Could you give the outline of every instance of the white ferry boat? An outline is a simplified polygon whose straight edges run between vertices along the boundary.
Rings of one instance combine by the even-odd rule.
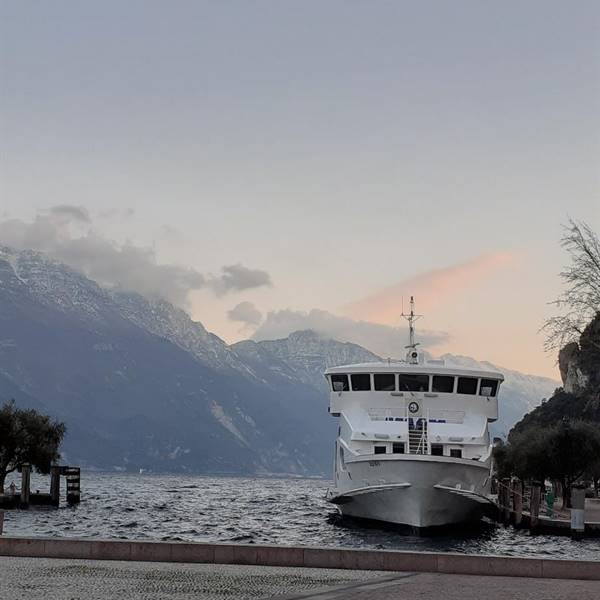
[[[474,370],[447,366],[443,360],[428,360],[414,342],[414,301],[411,297],[411,312],[406,317],[409,322],[410,339],[406,360],[331,367],[325,373],[331,390],[329,412],[340,420],[335,450],[334,487],[328,494],[328,500],[336,505],[344,516],[382,521],[417,529],[451,525],[480,519],[491,503],[489,499],[492,463],[492,446],[487,425],[498,418],[498,391],[504,376],[500,372]]]

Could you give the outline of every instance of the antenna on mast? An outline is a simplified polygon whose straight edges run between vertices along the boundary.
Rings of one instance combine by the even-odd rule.
[[[409,345],[405,346],[408,349],[412,349],[414,350],[419,343],[415,341],[414,337],[415,333],[414,323],[424,315],[418,315],[414,313],[415,305],[414,298],[412,295],[410,298],[410,313],[406,315],[402,309],[401,317],[407,320],[409,324]],[[402,305],[403,307],[403,300]]]

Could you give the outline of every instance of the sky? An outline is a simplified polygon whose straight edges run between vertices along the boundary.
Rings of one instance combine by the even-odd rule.
[[[413,294],[420,314],[417,336],[433,354],[463,354],[522,371],[558,378],[555,356],[545,353],[539,328],[554,309],[547,304],[562,290],[558,275],[568,258],[558,243],[569,216],[600,230],[600,10],[599,2],[425,0],[421,2],[296,1],[44,2],[0,0],[0,243],[33,247],[54,254],[104,283],[164,295],[228,342],[250,337],[265,339],[308,326],[389,356],[402,356],[406,339],[400,314]]]

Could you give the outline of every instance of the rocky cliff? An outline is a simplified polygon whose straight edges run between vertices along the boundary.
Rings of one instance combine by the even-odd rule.
[[[582,333],[578,342],[571,342],[561,349],[559,353],[559,365],[564,391],[574,395],[600,390],[600,312],[594,319],[589,323]]]
[[[547,427],[558,424],[564,419],[575,421],[583,420],[596,424],[600,424],[600,312],[587,326],[580,337],[579,341],[567,345],[559,352],[559,365],[564,387],[558,389],[547,401],[527,414],[523,419],[515,424],[511,432],[523,433],[533,426]]]

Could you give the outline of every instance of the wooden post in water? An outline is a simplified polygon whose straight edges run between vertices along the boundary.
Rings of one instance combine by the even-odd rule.
[[[539,527],[539,515],[541,496],[541,486],[540,482],[534,481],[531,488],[530,513],[530,529],[532,532],[536,531]]]
[[[581,539],[584,537],[585,529],[585,487],[580,484],[574,484],[571,489],[571,537],[574,539]]]
[[[60,501],[60,480],[61,470],[60,466],[51,466],[51,482],[50,486],[51,504],[56,507],[59,507]]]
[[[511,487],[512,491],[513,510],[514,524],[516,528],[521,527],[522,521],[523,495],[522,494],[523,490],[521,481],[517,478],[513,478]]]
[[[510,478],[503,478],[501,482],[502,483],[501,487],[503,491],[502,502],[502,519],[505,524],[511,523],[510,522]]]
[[[30,475],[31,469],[30,465],[26,463],[22,465],[21,470],[21,489],[20,502],[21,508],[28,508],[30,499]]]
[[[4,517],[4,511],[0,510],[0,535],[4,534],[3,533]]]
[[[497,521],[500,522],[502,521],[503,509],[502,510],[503,498],[503,492],[501,482],[501,480],[497,480],[497,500],[496,504],[497,512]]]
[[[504,486],[502,480],[498,480],[498,519],[501,523],[503,521],[504,511],[504,505],[505,491]]]

